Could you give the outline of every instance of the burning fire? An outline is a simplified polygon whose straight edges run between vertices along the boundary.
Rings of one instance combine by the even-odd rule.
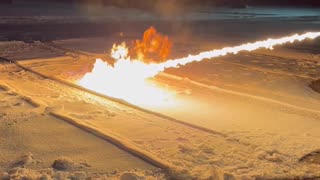
[[[153,106],[169,105],[172,98],[172,94],[157,86],[147,79],[154,76],[161,70],[155,71],[157,68],[157,64],[152,63],[148,64],[143,61],[144,60],[131,59],[129,55],[129,50],[124,42],[123,44],[117,45],[114,44],[111,50],[111,57],[116,60],[114,64],[110,65],[106,62],[100,59],[97,59],[91,72],[85,74],[83,78],[79,82],[80,85],[88,89],[110,96],[126,100],[127,101],[136,105]]]
[[[177,68],[192,62],[228,55],[226,54],[236,54],[242,51],[253,51],[262,48],[273,49],[274,46],[304,40],[308,38],[313,39],[320,36],[320,32],[310,32],[300,35],[297,34],[292,36],[285,37],[278,39],[270,39],[253,43],[249,43],[233,47],[226,47],[221,49],[204,52],[202,52],[196,55],[190,55],[186,57],[177,59],[166,60],[167,56],[169,55],[171,44],[167,38],[169,37],[158,34],[155,29],[152,27],[144,33],[143,41],[137,40],[133,49],[129,50],[125,43],[118,45],[114,45],[111,51],[111,57],[115,59],[115,62],[113,66],[99,59],[97,59],[91,72],[88,72],[79,82],[80,85],[88,89],[104,94],[125,100],[136,105],[145,105],[150,106],[167,105],[172,98],[172,94],[151,83],[148,79],[153,77],[168,68]]]
[[[130,51],[130,55],[136,59],[142,60],[143,61],[147,63],[156,63],[163,62],[166,60],[170,53],[171,46],[172,46],[170,41],[169,40],[168,36],[165,36],[157,32],[155,28],[151,27],[145,31],[142,40],[137,40],[136,39],[134,48]]]
[[[277,45],[282,45],[288,43],[292,43],[296,41],[302,41],[306,39],[314,39],[320,36],[320,32],[310,32],[300,35],[296,34],[292,36],[285,37],[278,39],[269,39],[262,41],[258,41],[254,43],[249,43],[238,46],[232,47],[227,47],[217,50],[202,52],[196,55],[190,55],[186,57],[172,60],[169,60],[165,62],[158,66],[162,66],[163,70],[167,68],[174,67],[178,67],[182,65],[185,65],[189,63],[197,61],[201,61],[205,59],[209,59],[217,57],[224,56],[228,54],[236,54],[242,51],[248,51],[250,52],[259,49],[264,48],[273,50],[273,47]]]

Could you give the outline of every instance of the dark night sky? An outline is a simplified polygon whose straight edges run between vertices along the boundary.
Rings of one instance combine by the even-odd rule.
[[[136,6],[140,7],[147,6],[154,6],[160,3],[167,3],[186,6],[191,5],[201,5],[222,6],[245,7],[245,5],[249,5],[254,6],[254,5],[273,6],[283,6],[306,7],[320,7],[320,0],[37,0],[42,2],[47,1],[70,2],[78,2],[93,3],[108,4],[122,6],[131,6],[135,7]],[[22,1],[20,0],[0,0],[0,3],[8,3],[16,1]]]

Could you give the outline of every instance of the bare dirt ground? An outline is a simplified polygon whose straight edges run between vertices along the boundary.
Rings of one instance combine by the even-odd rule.
[[[110,178],[123,178],[188,179],[312,179],[319,178],[320,95],[309,86],[316,87],[320,74],[319,39],[280,47],[273,51],[263,50],[194,63],[178,69],[171,69],[154,78],[153,81],[175,93],[175,104],[167,107],[136,107],[118,100],[111,100],[74,87],[63,82],[73,83],[92,67],[95,57],[109,58],[106,54],[114,42],[129,41],[140,38],[141,34],[148,26],[153,25],[171,37],[174,45],[172,57],[180,57],[192,53],[274,37],[309,31],[319,31],[318,18],[289,17],[266,17],[242,19],[182,21],[149,21],[109,22],[54,23],[50,22],[29,24],[5,23],[1,24],[0,36],[4,41],[0,42],[0,56],[5,63],[0,64],[1,130],[1,145],[0,167],[3,177],[20,177],[32,174],[32,177],[49,176],[54,178],[60,176],[72,178],[87,176]],[[52,166],[56,160],[64,162],[62,166],[71,166],[71,170],[62,171]],[[6,62],[17,60],[17,64]],[[17,147],[9,142],[16,142]],[[124,36],[118,36],[122,31]]]

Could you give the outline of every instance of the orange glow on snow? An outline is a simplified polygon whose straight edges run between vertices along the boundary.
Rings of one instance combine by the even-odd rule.
[[[145,54],[139,55],[133,59],[129,56],[130,52],[125,43],[118,45],[114,45],[111,51],[111,55],[115,60],[114,64],[110,65],[100,59],[97,59],[91,72],[86,73],[83,78],[79,80],[79,85],[91,90],[110,96],[122,99],[137,105],[158,106],[169,106],[173,101],[173,94],[160,88],[155,85],[150,83],[148,79],[153,77],[168,68],[177,68],[192,62],[228,55],[226,54],[236,54],[242,51],[253,51],[262,48],[273,49],[274,46],[297,41],[301,41],[307,39],[313,39],[320,36],[320,32],[310,32],[300,35],[296,34],[296,35],[285,37],[278,39],[270,39],[253,43],[249,43],[233,47],[226,47],[221,49],[203,52],[196,55],[190,55],[186,57],[158,62],[142,59],[146,57]],[[137,40],[137,44],[149,42],[148,38],[144,38],[141,42]],[[157,48],[161,46],[156,45],[155,52],[159,52]],[[138,48],[137,55],[141,50]],[[145,36],[149,37],[149,35],[145,33]],[[154,31],[149,33],[154,34]],[[165,44],[168,42],[162,42]],[[159,54],[161,58],[161,53]]]

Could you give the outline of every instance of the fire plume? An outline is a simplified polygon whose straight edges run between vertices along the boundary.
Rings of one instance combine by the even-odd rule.
[[[91,90],[104,94],[126,100],[133,104],[142,105],[153,105],[151,106],[162,104],[168,105],[168,99],[170,99],[172,94],[158,87],[154,84],[151,84],[147,79],[153,77],[168,68],[176,68],[190,63],[227,55],[228,54],[236,54],[242,51],[253,51],[262,48],[273,49],[274,46],[288,43],[292,43],[296,41],[302,41],[306,39],[314,39],[320,36],[320,32],[310,32],[300,35],[296,34],[296,35],[275,39],[269,39],[262,41],[258,41],[254,43],[249,43],[233,47],[226,47],[221,49],[203,52],[196,55],[189,55],[186,57],[164,61],[167,56],[169,43],[166,39],[156,35],[154,28],[152,28],[145,32],[143,40],[136,42],[135,50],[137,57],[130,59],[130,50],[127,48],[125,43],[118,45],[114,45],[111,51],[111,56],[116,60],[113,66],[99,59],[97,59],[92,71],[85,74],[83,78],[79,80],[79,85]],[[156,52],[158,56],[163,58],[161,63],[149,60],[147,54]],[[160,44],[155,43],[153,46],[153,39]],[[160,56],[162,52],[164,56]]]
[[[88,89],[110,96],[118,98],[123,99],[129,102],[137,105],[152,106],[159,106],[166,105],[170,104],[171,95],[172,94],[158,87],[153,83],[147,80],[148,78],[156,75],[159,71],[155,71],[156,67],[155,64],[148,64],[140,60],[135,59],[131,59],[129,55],[129,50],[125,43],[118,45],[113,45],[113,49],[112,47],[110,56],[116,60],[113,64],[109,64],[101,59],[97,59],[91,72],[86,73],[78,82],[78,84]]]
[[[156,63],[163,62],[168,58],[172,44],[169,40],[168,36],[163,35],[157,32],[157,30],[153,27],[151,27],[145,31],[143,35],[143,39],[141,40],[137,40],[134,42],[134,46],[132,50],[130,52],[130,56],[143,61],[143,62],[150,63]]]

